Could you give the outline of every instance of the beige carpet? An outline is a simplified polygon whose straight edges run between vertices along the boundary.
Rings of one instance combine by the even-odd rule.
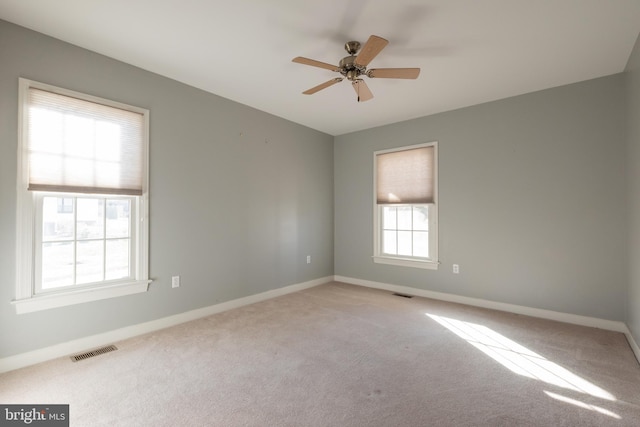
[[[70,403],[71,426],[508,426],[640,426],[640,368],[622,334],[420,298],[408,299],[377,290],[333,283],[237,309],[115,344],[119,350],[76,363],[64,358],[0,375],[0,403]]]

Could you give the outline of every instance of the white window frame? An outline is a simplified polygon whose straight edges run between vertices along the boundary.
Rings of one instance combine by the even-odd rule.
[[[149,257],[148,193],[148,147],[149,111],[144,109],[26,79],[19,78],[19,135],[17,159],[18,163],[16,235],[16,298],[12,302],[18,314],[26,313],[138,293],[147,292],[150,282],[148,273]],[[35,278],[37,241],[36,235],[38,214],[37,199],[42,193],[27,190],[28,177],[27,124],[26,118],[28,113],[27,94],[29,88],[36,88],[48,91],[139,113],[144,116],[143,133],[144,155],[143,194],[139,196],[132,196],[135,200],[135,230],[132,230],[132,237],[135,241],[135,265],[131,265],[133,276],[125,280],[107,281],[94,283],[89,286],[77,286],[64,288],[54,292],[36,293]],[[77,193],[63,193],[73,197],[82,197]],[[46,193],[54,196],[62,193]],[[96,195],[101,198],[106,195]]]
[[[373,236],[374,245],[373,252],[373,261],[376,263],[398,266],[437,270],[439,265],[438,250],[438,148],[437,141],[376,151],[373,154],[373,225],[374,229]],[[429,228],[429,258],[394,255],[383,253],[382,248],[382,230],[383,226],[382,215],[382,210],[385,205],[378,205],[376,200],[377,186],[377,155],[381,154],[409,150],[424,147],[433,147],[434,153],[434,184],[433,203],[425,204],[390,204],[387,206],[427,206],[429,210],[428,212]]]

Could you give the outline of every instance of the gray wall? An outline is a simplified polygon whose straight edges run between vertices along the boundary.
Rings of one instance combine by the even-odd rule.
[[[0,358],[110,330],[333,274],[333,137],[324,134],[5,22],[0,20]],[[16,167],[18,77],[23,77],[150,109],[150,276],[155,280],[147,293],[21,315],[17,315],[10,302],[15,296]],[[171,275],[181,275],[182,287],[171,290]],[[312,264],[306,264],[306,255],[312,255]]]
[[[625,76],[620,74],[340,136],[335,139],[334,155],[335,229],[335,275],[350,277],[612,320],[624,320],[627,285],[625,140]],[[376,150],[431,141],[439,141],[439,244],[441,267],[435,271],[375,264],[372,260],[372,153]],[[460,274],[452,274],[452,263],[460,264]]]
[[[636,342],[640,344],[640,36],[636,43],[626,68],[628,105],[628,130],[629,152],[628,158],[629,192],[629,288],[627,307],[627,324],[631,331]]]

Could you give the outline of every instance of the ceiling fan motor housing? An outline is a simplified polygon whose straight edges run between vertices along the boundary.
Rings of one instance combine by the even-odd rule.
[[[366,72],[366,67],[355,64],[356,56],[347,56],[340,60],[339,65],[339,72],[343,75],[349,80],[353,81]]]

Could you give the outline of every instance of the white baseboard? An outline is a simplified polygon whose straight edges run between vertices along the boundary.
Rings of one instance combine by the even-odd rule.
[[[326,277],[284,287],[206,307],[151,321],[122,328],[90,336],[0,359],[0,373],[17,369],[60,357],[102,346],[190,321],[218,313],[281,296],[333,281],[333,276]]]
[[[629,331],[625,323],[618,321],[614,321],[541,309],[468,297],[438,292],[419,289],[411,287],[390,284],[359,279],[341,276],[334,276],[334,280],[340,282],[406,294],[485,308],[563,322],[573,324],[592,327],[624,333],[630,336]]]
[[[625,334],[626,337],[633,352],[634,352],[635,356],[639,363],[640,363],[640,348],[634,338],[630,331],[628,330]]]

